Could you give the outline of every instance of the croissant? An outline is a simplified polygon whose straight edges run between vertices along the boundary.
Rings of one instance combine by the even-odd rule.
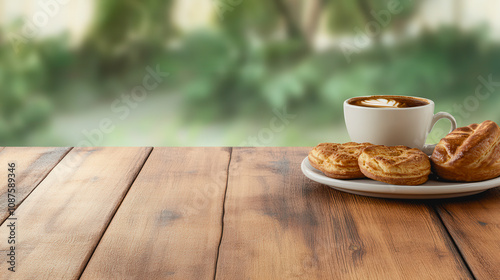
[[[488,180],[500,176],[500,128],[495,122],[487,120],[480,124],[472,124],[466,127],[457,128],[441,140],[437,145],[431,157],[432,168],[437,175],[444,179],[454,181],[466,181],[470,182]]]

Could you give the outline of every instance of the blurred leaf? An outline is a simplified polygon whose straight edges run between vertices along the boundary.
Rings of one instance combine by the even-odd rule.
[[[273,77],[264,84],[262,93],[265,98],[272,108],[280,108],[286,105],[288,100],[292,98],[299,97],[304,94],[304,84],[292,73],[283,73],[274,77]]]
[[[415,10],[420,1],[404,0],[338,0],[336,1],[329,1],[327,6],[328,14],[328,26],[333,32],[344,34],[353,34],[357,28],[365,32],[366,25],[370,22],[376,22],[380,28],[389,29],[393,28],[402,29],[411,20],[411,16]],[[398,10],[395,13],[388,8],[393,6]],[[387,20],[387,26],[384,25]],[[374,14],[378,16],[376,18]]]

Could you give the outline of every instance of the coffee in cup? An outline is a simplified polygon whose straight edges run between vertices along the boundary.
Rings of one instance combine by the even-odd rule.
[[[366,107],[379,108],[405,108],[423,106],[429,104],[425,99],[415,98],[416,97],[398,96],[376,95],[377,96],[361,97],[357,97],[349,99],[349,104]]]
[[[344,102],[344,114],[346,126],[350,137],[352,141],[361,143],[366,142],[374,144],[390,146],[402,145],[423,150],[426,154],[431,154],[435,146],[425,144],[428,135],[437,121],[443,118],[449,119],[451,123],[451,127],[450,132],[457,127],[456,121],[450,113],[441,112],[434,114],[434,102],[429,99],[418,97],[386,95],[377,95],[373,96],[365,96],[350,98]]]

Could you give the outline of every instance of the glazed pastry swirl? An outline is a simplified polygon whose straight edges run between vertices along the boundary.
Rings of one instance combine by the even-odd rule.
[[[479,181],[491,179],[500,176],[500,129],[498,125],[492,121],[485,121],[480,124],[472,124],[466,127],[457,128],[440,141],[436,147],[431,157],[432,165],[434,170],[438,176],[444,179],[455,181]]]

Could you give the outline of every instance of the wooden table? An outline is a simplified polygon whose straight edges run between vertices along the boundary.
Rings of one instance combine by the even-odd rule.
[[[311,279],[500,279],[500,189],[496,188],[471,197],[434,201],[378,199],[353,195],[337,191],[307,179],[300,170],[300,163],[311,148],[21,148],[0,148],[1,175],[0,212],[0,279]],[[9,217],[8,210],[7,183],[10,173],[15,173],[15,213]],[[15,272],[9,271],[10,235],[14,221],[15,259]],[[15,170],[9,171],[8,163],[15,163]]]

